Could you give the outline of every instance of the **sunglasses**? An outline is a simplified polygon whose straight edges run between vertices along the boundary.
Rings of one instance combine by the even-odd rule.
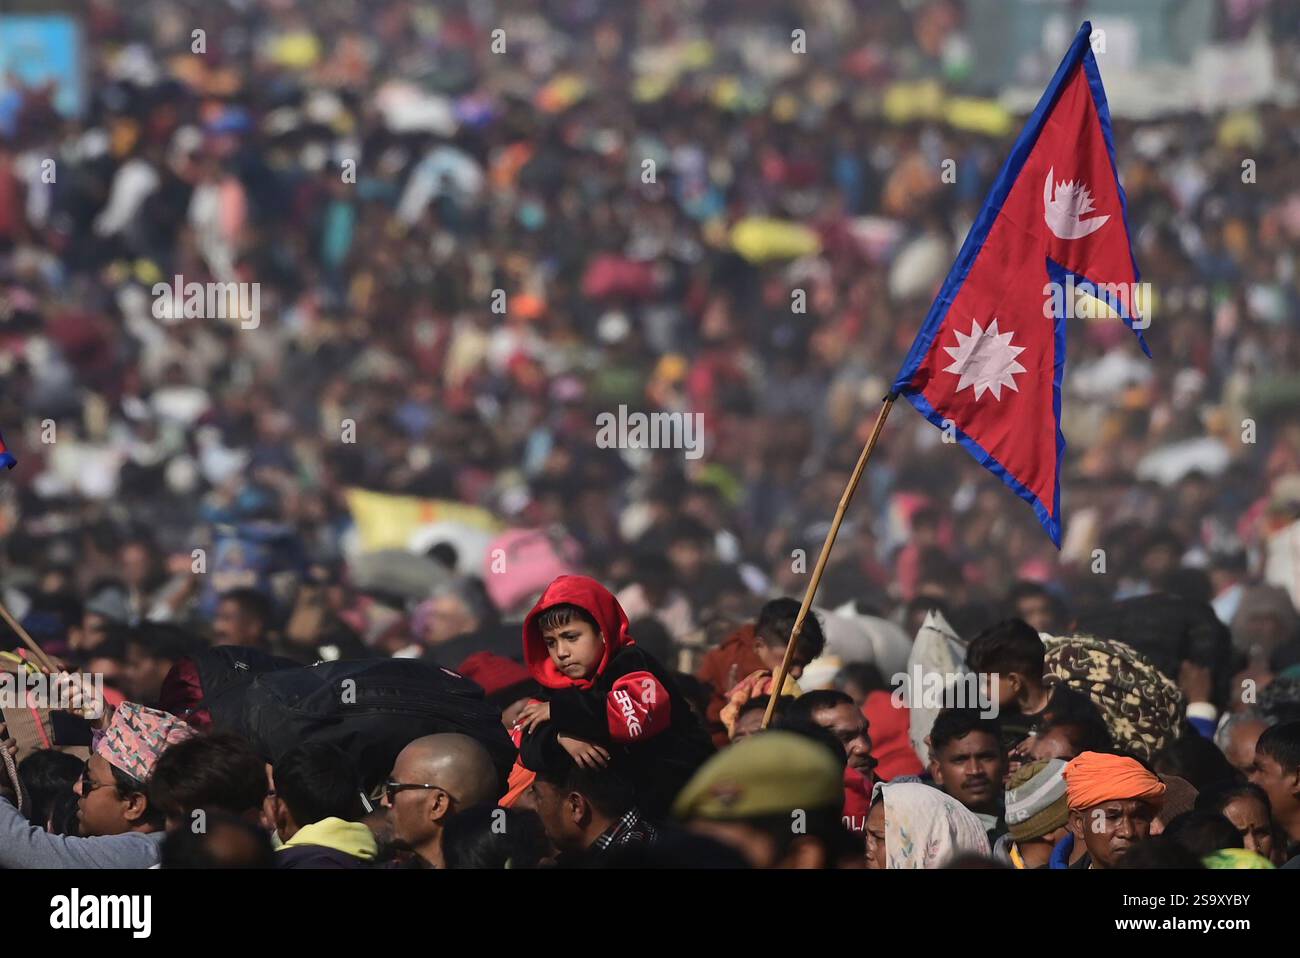
[[[110,787],[113,783],[98,783],[93,781],[88,767],[85,767],[80,777],[79,783],[82,796],[89,796],[95,789],[103,787]]]
[[[386,781],[382,787],[382,791],[390,805],[394,803],[396,794],[402,791],[415,789],[440,791],[448,797],[449,803],[456,804],[457,800],[445,789],[440,786],[431,784],[409,783],[402,783],[394,781]]]

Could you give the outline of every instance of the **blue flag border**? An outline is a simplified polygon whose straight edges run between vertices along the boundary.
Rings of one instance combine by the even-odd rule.
[[[1122,219],[1136,283],[1139,279],[1128,220],[1126,195],[1118,175],[1109,109],[1096,60],[1090,45],[1092,22],[1085,20],[1013,147],[960,250],[894,382],[892,392],[904,396],[920,414],[942,430],[947,420],[938,414],[921,392],[910,387],[913,376],[932,348],[937,335],[1006,200],[1074,68],[1082,63],[1090,88],[1119,195]],[[1056,477],[1051,510],[991,454],[953,424],[958,441],[976,461],[999,477],[1014,493],[1029,503],[1054,545],[1060,549],[1060,474],[1066,446],[1061,427],[1061,392],[1066,356],[1065,313],[1054,317],[1055,358],[1053,380],[1053,409],[1057,441]],[[1049,259],[1045,262],[1050,281],[1063,284],[1072,276],[1077,286],[1091,282],[1098,298],[1106,302],[1135,334],[1144,353],[1150,358],[1150,348],[1123,304],[1108,296],[1097,284]]]

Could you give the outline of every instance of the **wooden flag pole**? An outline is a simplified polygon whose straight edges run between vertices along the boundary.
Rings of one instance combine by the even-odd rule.
[[[885,423],[887,417],[897,397],[897,393],[890,392],[885,398],[872,431],[860,455],[839,503],[794,624],[780,668],[774,677],[771,693],[760,728],[766,729],[772,720],[775,707],[788,672],[802,627],[812,605],[818,587],[841,524]]]
[[[0,602],[0,616],[15,632],[36,658],[39,665],[49,674],[57,674],[59,670],[52,661],[21,625],[18,621],[14,619],[2,602]]]

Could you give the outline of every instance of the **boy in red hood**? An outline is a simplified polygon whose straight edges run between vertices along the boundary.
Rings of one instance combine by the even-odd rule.
[[[616,765],[636,788],[638,808],[652,819],[666,814],[677,791],[714,750],[707,735],[682,696],[668,670],[633,642],[624,611],[610,592],[590,577],[569,575],[554,579],[524,621],[524,661],[542,688],[544,701],[529,704],[518,718],[524,734],[519,745],[522,764],[536,771],[547,766],[562,748],[581,767]]]

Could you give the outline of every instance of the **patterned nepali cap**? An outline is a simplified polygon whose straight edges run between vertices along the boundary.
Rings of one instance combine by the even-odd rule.
[[[94,751],[115,767],[144,783],[149,779],[158,759],[167,748],[198,734],[196,730],[171,714],[126,701],[115,712],[108,728],[95,744]]]
[[[1176,682],[1162,673],[1148,658],[1123,642],[1083,635],[1061,638],[1048,636],[1045,640],[1045,672],[1065,682],[1070,690],[1087,695],[1098,709],[1117,748],[1147,761],[1177,738],[1185,712],[1184,697]]]

